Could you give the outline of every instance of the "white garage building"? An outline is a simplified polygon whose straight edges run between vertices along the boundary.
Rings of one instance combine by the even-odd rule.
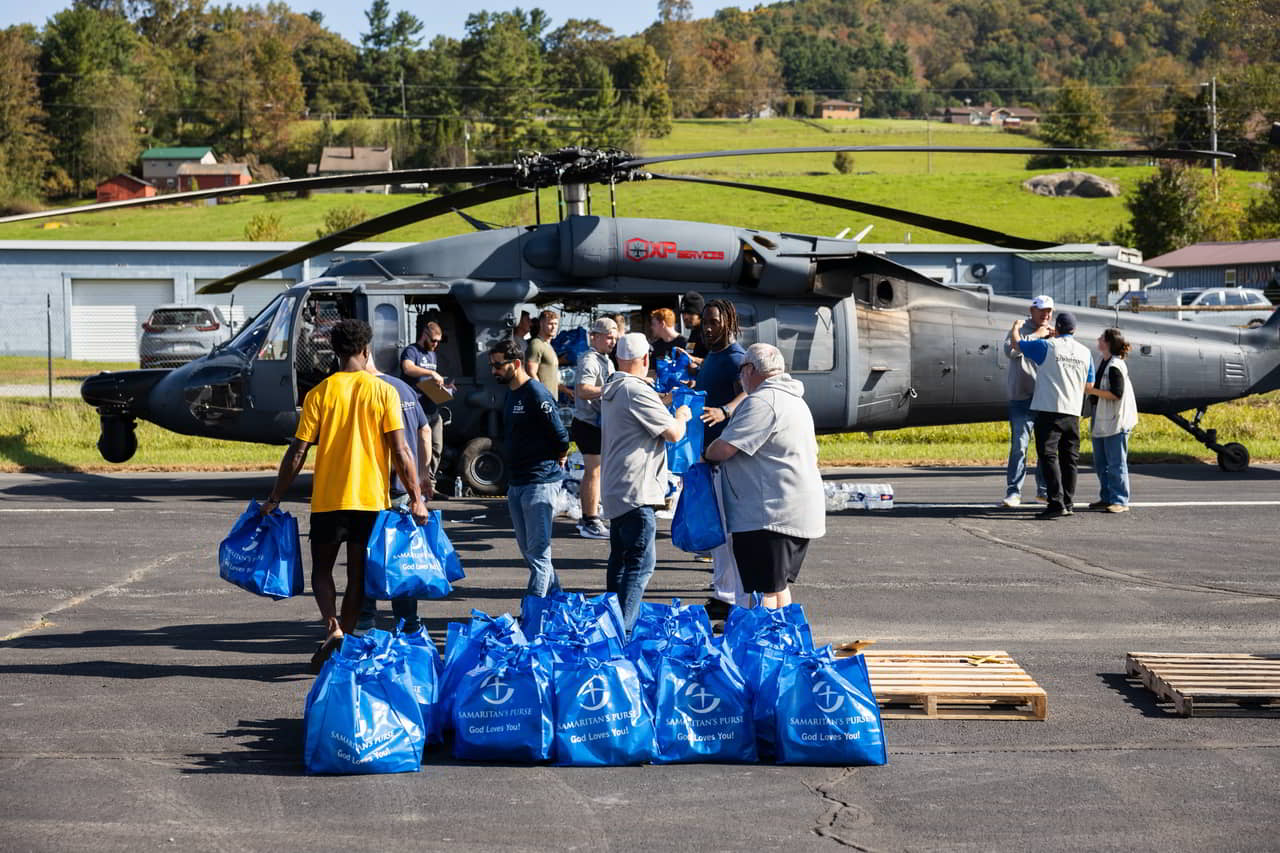
[[[208,243],[140,242],[0,241],[0,355],[45,355],[51,338],[53,356],[98,361],[137,361],[141,326],[153,308],[166,303],[218,305],[236,327],[260,310],[283,288],[320,273],[338,258],[361,257],[406,245],[401,243],[362,243],[300,263],[262,280],[241,284],[231,294],[199,295],[194,291],[210,281],[296,247],[296,243],[212,242]]]

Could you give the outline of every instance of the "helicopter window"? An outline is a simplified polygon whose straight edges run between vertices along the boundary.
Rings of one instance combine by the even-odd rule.
[[[258,360],[281,360],[287,358],[288,354],[289,335],[295,297],[286,296],[273,317],[262,346],[257,355]]]
[[[834,351],[835,341],[831,308],[827,306],[797,305],[779,305],[776,310],[777,343],[790,372],[830,371],[834,366]]]
[[[754,307],[740,302],[735,301],[734,306],[738,316],[739,332],[737,342],[745,348],[758,341],[756,314]]]
[[[247,356],[251,356],[257,353],[284,297],[278,295],[274,300],[246,325],[226,346],[238,350]]]

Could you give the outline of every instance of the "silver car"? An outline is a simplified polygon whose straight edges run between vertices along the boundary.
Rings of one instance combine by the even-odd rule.
[[[1262,290],[1232,287],[1224,287],[1182,291],[1179,297],[1180,304],[1186,308],[1175,315],[1180,319],[1197,323],[1232,326],[1258,326],[1264,324],[1275,308]],[[1213,307],[1218,306],[1233,306],[1241,309],[1230,311],[1196,311],[1197,307]]]
[[[177,367],[209,353],[217,345],[231,339],[231,329],[220,308],[215,305],[189,305],[169,304],[156,307],[142,325],[143,332],[139,344],[140,366],[144,368],[158,368]]]

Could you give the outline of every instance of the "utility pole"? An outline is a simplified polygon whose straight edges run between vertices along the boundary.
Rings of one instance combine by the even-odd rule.
[[[399,76],[399,80],[401,100],[402,119],[407,117],[407,106],[404,73],[401,69]]]
[[[1201,83],[1201,87],[1209,87],[1209,102],[1206,107],[1208,114],[1210,134],[1210,149],[1215,152],[1218,150],[1217,129],[1216,84],[1216,75],[1213,75],[1209,83]],[[1211,164],[1213,178],[1215,202],[1219,199],[1218,176],[1218,161],[1216,157]]]

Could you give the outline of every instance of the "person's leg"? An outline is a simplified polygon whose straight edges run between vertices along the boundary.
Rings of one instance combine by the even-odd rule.
[[[722,478],[717,468],[713,475],[713,482],[722,528],[725,532],[726,543],[711,550],[713,565],[713,597],[730,605],[746,607],[750,605],[750,597],[744,592],[733,550],[733,536],[728,531],[724,513],[725,501],[722,492]]]
[[[364,599],[364,574],[367,539],[353,536],[346,541],[347,567],[347,578],[341,604],[340,617],[340,624],[343,631],[348,634],[356,629]]]
[[[606,568],[606,591],[617,595],[621,592],[624,569],[624,554],[626,546],[626,541],[623,535],[623,525],[620,517],[612,520],[609,528],[610,550]]]
[[[523,495],[528,486],[520,485],[510,485],[507,492],[508,508],[512,524],[512,528],[522,559],[527,560]]]
[[[580,501],[583,519],[598,518],[600,513],[600,484],[601,456],[597,454],[589,454],[583,453],[584,470],[580,488]]]
[[[527,485],[521,497],[525,534],[525,558],[531,572],[527,593],[543,597],[561,590],[552,562],[551,555],[552,525],[555,512],[555,493],[560,486],[558,482]]]
[[[1059,463],[1061,472],[1064,507],[1068,510],[1074,510],[1074,496],[1078,474],[1080,438],[1079,417],[1074,415],[1064,415],[1060,417],[1060,428],[1061,438],[1059,444]]]
[[[622,528],[620,538],[622,567],[618,593],[625,629],[629,634],[637,619],[647,584],[653,573],[656,561],[655,543],[656,531],[656,519],[652,508],[645,506],[633,509],[617,519],[611,527],[611,539],[613,528]]]
[[[1099,482],[1099,502],[1105,506],[1112,503],[1110,492],[1109,477],[1109,462],[1106,439],[1099,437],[1092,437],[1091,441],[1093,453],[1093,461],[1096,475]]]
[[[311,581],[314,596],[328,635],[341,635],[341,630],[337,614],[336,587],[333,577],[333,569],[340,546],[336,543],[317,544],[313,541],[311,545],[312,568]]]
[[[416,631],[420,625],[417,613],[417,600],[409,598],[403,599],[394,599],[391,604],[391,610],[397,626],[403,620],[403,631],[408,632]]]
[[[1008,411],[1010,426],[1010,446],[1006,472],[1006,497],[1020,494],[1025,476],[1027,451],[1032,438],[1033,428],[1033,418],[1029,409],[1030,400],[1011,400],[1008,404]]]
[[[1055,416],[1051,413],[1038,413],[1035,422],[1035,432],[1037,451],[1039,462],[1046,484],[1046,495],[1049,509],[1063,509],[1062,485],[1058,464],[1058,443],[1060,437],[1055,425]]]
[[[1110,498],[1109,503],[1127,506],[1130,500],[1130,486],[1127,461],[1128,432],[1122,432],[1108,438],[1109,478]]]
[[[429,424],[431,431],[431,461],[428,467],[428,475],[431,479],[433,485],[437,480],[441,458],[444,447],[444,424],[442,416],[438,412],[429,419]]]

